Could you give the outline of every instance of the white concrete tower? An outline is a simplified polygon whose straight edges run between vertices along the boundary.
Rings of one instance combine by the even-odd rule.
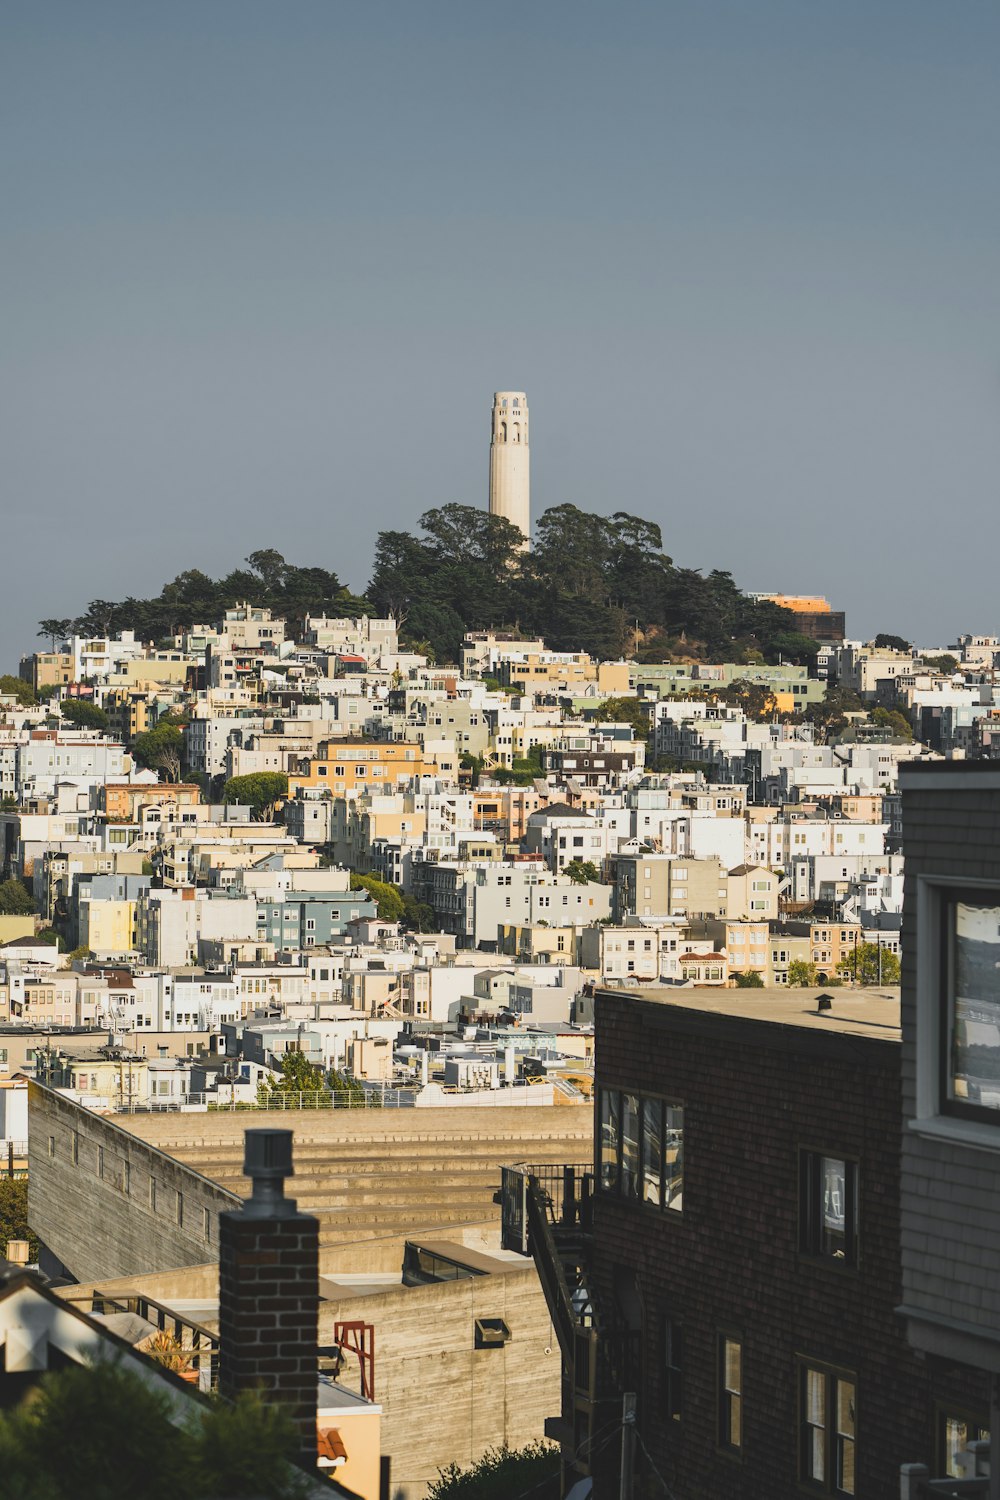
[[[527,545],[530,535],[529,414],[524,392],[495,392],[492,414],[492,433],[490,455],[489,510],[491,514],[503,516],[520,529]]]

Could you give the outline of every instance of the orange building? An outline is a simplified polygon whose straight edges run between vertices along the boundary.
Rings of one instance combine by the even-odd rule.
[[[195,784],[173,783],[138,784],[132,783],[106,783],[102,789],[105,815],[109,821],[136,821],[142,808],[149,806],[198,806],[201,799],[201,788]]]
[[[435,761],[425,759],[421,746],[415,743],[396,742],[388,743],[361,741],[335,741],[320,742],[317,756],[308,760],[308,770],[289,775],[288,798],[294,798],[299,788],[327,789],[334,795],[350,795],[359,789],[391,790],[415,776],[436,773]]]

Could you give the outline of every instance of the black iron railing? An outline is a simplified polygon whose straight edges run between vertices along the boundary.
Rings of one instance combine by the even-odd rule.
[[[206,1327],[149,1297],[134,1292],[110,1296],[94,1292],[83,1296],[70,1296],[66,1300],[86,1307],[87,1311],[99,1315],[130,1313],[151,1324],[156,1333],[165,1335],[168,1342],[160,1352],[147,1348],[142,1351],[188,1378],[196,1376],[199,1387],[204,1390],[214,1389],[217,1385],[219,1340],[216,1334]]]

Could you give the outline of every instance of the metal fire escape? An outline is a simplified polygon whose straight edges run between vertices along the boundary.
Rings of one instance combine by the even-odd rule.
[[[637,1335],[617,1327],[613,1319],[599,1314],[590,1277],[592,1237],[593,1167],[589,1165],[520,1165],[501,1169],[502,1241],[504,1248],[533,1258],[562,1355],[562,1414],[545,1422],[546,1435],[562,1444],[564,1463],[582,1477],[591,1474],[591,1462],[608,1431],[617,1427],[623,1393],[638,1353]]]

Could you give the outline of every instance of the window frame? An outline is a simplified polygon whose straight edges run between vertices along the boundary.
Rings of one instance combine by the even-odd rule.
[[[951,1091],[955,1076],[951,1061],[953,1032],[955,1028],[954,996],[955,962],[955,926],[953,914],[961,901],[1000,908],[1000,887],[980,884],[967,886],[956,891],[952,881],[938,887],[937,935],[937,950],[940,1000],[938,1010],[938,1105],[940,1113],[952,1118],[968,1120],[1000,1127],[1000,1103],[995,1107],[972,1104],[953,1097]]]
[[[836,1500],[857,1500],[858,1413],[859,1405],[857,1372],[807,1355],[799,1354],[796,1358],[797,1467],[799,1488],[806,1493],[832,1497]],[[817,1425],[807,1423],[808,1373],[821,1374],[825,1381],[823,1422],[824,1442],[824,1478],[820,1482],[806,1473],[807,1454],[806,1429]],[[848,1437],[840,1433],[838,1424],[839,1386],[849,1383],[853,1392],[853,1433]],[[853,1489],[844,1489],[840,1484],[842,1473],[842,1437],[851,1444],[854,1466]]]
[[[745,1432],[745,1342],[742,1334],[731,1328],[719,1328],[716,1335],[716,1443],[719,1453],[741,1461],[744,1448]],[[739,1350],[739,1388],[736,1392],[727,1385],[727,1372],[726,1349],[731,1343]],[[732,1430],[733,1401],[738,1402],[738,1418],[739,1440],[734,1444],[728,1435]]]
[[[1000,883],[959,875],[918,875],[916,886],[917,921],[916,926],[916,1031],[915,1106],[907,1128],[930,1138],[961,1142],[965,1145],[1000,1152],[1000,1110],[984,1109],[980,1114],[978,1106],[960,1106],[960,1112],[946,1106],[946,1071],[948,1067],[948,1026],[950,1010],[947,993],[946,945],[942,940],[950,901],[984,899],[1000,905]]]
[[[798,1203],[799,1255],[802,1260],[844,1273],[857,1273],[861,1259],[861,1229],[860,1161],[857,1156],[813,1145],[801,1145],[798,1151]],[[825,1159],[844,1162],[847,1201],[845,1205],[845,1255],[841,1257],[822,1247],[822,1223],[823,1163]]]
[[[943,1476],[956,1477],[949,1474],[948,1465],[950,1455],[947,1446],[947,1424],[949,1420],[964,1422],[969,1430],[976,1428],[981,1438],[989,1439],[989,1408],[969,1407],[962,1401],[953,1403],[946,1400],[935,1402],[934,1417],[934,1438],[935,1472]],[[974,1441],[978,1439],[970,1436],[966,1441]]]
[[[668,1215],[682,1218],[684,1187],[683,1153],[680,1172],[671,1176],[667,1158],[668,1136],[679,1129],[682,1154],[686,1128],[685,1121],[686,1105],[678,1097],[633,1088],[600,1084],[595,1089],[595,1192],[607,1198],[615,1198],[661,1217]],[[657,1202],[645,1197],[645,1168],[646,1134],[644,1126],[647,1105],[658,1106],[660,1122],[659,1170],[659,1190]],[[623,1148],[626,1098],[635,1099],[636,1105],[635,1171],[626,1178]],[[604,1133],[610,1116],[606,1115],[605,1101],[612,1096],[616,1102],[616,1128],[614,1161],[605,1156]],[[668,1198],[671,1183],[679,1183],[679,1194],[675,1189],[672,1200]],[[679,1127],[676,1122],[677,1113],[680,1117]]]

